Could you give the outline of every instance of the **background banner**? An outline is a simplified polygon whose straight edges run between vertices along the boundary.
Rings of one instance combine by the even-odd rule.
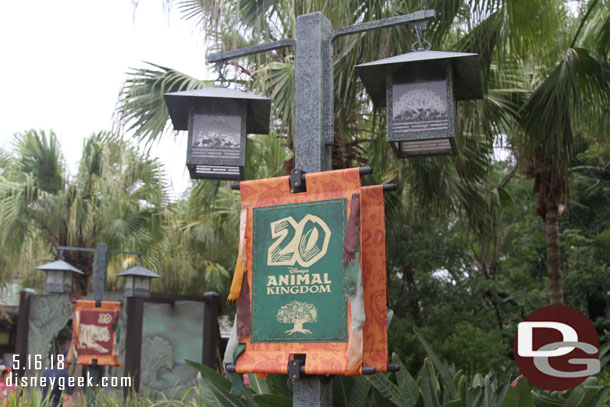
[[[74,306],[73,329],[73,348],[76,352],[76,364],[91,365],[96,358],[98,365],[102,365],[119,366],[118,359],[118,352],[115,348],[115,342],[121,302],[114,302],[102,301],[100,306],[96,307],[95,301],[82,300],[78,300]]]

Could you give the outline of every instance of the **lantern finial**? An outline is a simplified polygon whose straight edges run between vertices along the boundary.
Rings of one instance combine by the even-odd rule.
[[[230,82],[225,78],[224,73],[224,61],[219,61],[215,63],[215,68],[214,68],[217,72],[218,74],[218,78],[212,82],[214,87],[228,88],[230,84]]]
[[[416,32],[417,37],[417,41],[411,45],[411,51],[428,51],[431,47],[431,43],[424,39],[423,33],[427,26],[426,21],[422,20],[417,22],[414,24]],[[417,50],[416,48],[417,45]]]

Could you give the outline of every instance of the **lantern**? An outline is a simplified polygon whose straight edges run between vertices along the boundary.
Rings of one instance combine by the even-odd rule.
[[[70,293],[72,290],[72,273],[84,275],[85,273],[66,262],[62,258],[55,261],[35,268],[43,271],[46,273],[44,287],[45,292],[50,293]]]
[[[387,138],[399,158],[415,156],[452,154],[457,152],[456,131],[457,127],[456,106],[457,101],[483,98],[478,54],[420,50],[356,66],[360,77],[375,106],[387,108]]]
[[[151,283],[153,278],[160,278],[160,276],[150,270],[138,265],[123,272],[116,276],[125,278],[124,291],[124,297],[132,297],[145,298],[150,297],[151,289]]]
[[[239,180],[244,178],[244,172],[246,152],[246,133],[265,134],[269,133],[270,109],[270,99],[230,89],[216,87],[164,94],[165,101],[175,130],[188,130],[187,167],[192,179],[220,179]]]

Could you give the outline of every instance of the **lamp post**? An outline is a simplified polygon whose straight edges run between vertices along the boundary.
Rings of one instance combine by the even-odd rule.
[[[76,251],[93,253],[93,268],[92,277],[93,299],[96,303],[96,306],[100,306],[103,299],[106,281],[108,256],[110,254],[122,254],[142,256],[141,252],[130,251],[108,250],[105,242],[99,242],[95,249],[78,247],[62,246],[57,247],[61,255],[65,251]],[[63,271],[65,277],[65,272],[77,274],[82,272],[60,259],[54,262],[41,266],[36,268],[47,272],[47,278],[45,281],[45,290],[49,292],[58,292],[56,291],[49,291],[48,287],[54,290],[57,284],[47,284],[50,274],[48,273]],[[93,382],[98,384],[104,373],[103,366],[99,366],[94,358],[93,364],[89,368],[89,374]],[[95,391],[92,388],[87,394],[87,405],[96,405]],[[64,277],[63,283],[64,291],[66,286]],[[159,277],[155,273],[149,272]],[[72,289],[70,281],[70,291]]]
[[[206,58],[209,63],[221,64],[233,59],[286,47],[296,47],[295,68],[294,133],[295,167],[291,176],[295,175],[297,180],[291,183],[292,187],[300,186],[301,173],[319,172],[331,169],[331,155],[334,136],[333,123],[333,41],[339,37],[402,24],[416,24],[420,45],[422,41],[420,32],[427,19],[434,17],[434,10],[424,10],[409,14],[340,28],[333,30],[330,21],[320,12],[297,16],[297,39],[288,39],[210,55]],[[330,380],[316,377],[305,377],[294,381],[293,406],[332,406],[332,386]],[[447,141],[440,143],[444,153],[454,152],[455,146],[451,139],[455,140],[455,108],[453,86],[454,69],[445,64],[434,69],[436,76],[430,77],[431,81],[444,82],[444,98],[441,102],[445,105]],[[400,136],[401,131],[394,131],[402,124],[400,118],[396,118],[390,128],[393,132],[389,139],[405,157],[414,151],[413,147],[405,147],[394,136]],[[393,86],[395,77],[396,85],[410,82],[403,77],[403,72],[392,72],[389,80],[385,71],[380,77],[383,81],[381,94],[385,100],[387,86]],[[431,146],[425,143],[419,147],[430,150]],[[369,93],[375,87],[366,86]],[[293,188],[293,192],[297,192],[298,188]],[[390,95],[394,89],[390,87]]]

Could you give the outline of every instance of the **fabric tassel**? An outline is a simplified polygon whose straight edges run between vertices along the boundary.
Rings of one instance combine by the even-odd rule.
[[[350,214],[347,225],[344,240],[343,263],[344,264],[348,263],[353,264],[357,248],[360,229],[360,194],[353,194],[352,196],[350,208]]]
[[[237,300],[240,296],[240,295],[244,273],[244,268],[243,263],[241,259],[241,246],[240,246],[237,259],[233,278],[231,286],[229,295],[227,298],[227,302],[232,302]]]
[[[234,319],[233,325],[230,334],[225,351],[223,359],[223,368],[230,364],[234,363],[233,355],[236,349],[238,344],[237,331],[237,314]]]
[[[350,206],[350,214],[347,225],[344,240],[343,262],[344,270],[344,294],[349,297],[351,308],[351,317],[352,321],[348,343],[347,356],[347,361],[345,371],[345,375],[359,375],[363,361],[363,328],[365,321],[365,314],[363,292],[362,272],[360,267],[359,250],[360,224],[360,194],[353,194]]]
[[[355,254],[355,259],[354,264],[347,267],[353,270],[356,275],[356,281],[354,293],[350,296],[351,314],[352,324],[351,322],[350,333],[348,342],[347,357],[347,363],[345,371],[345,375],[359,375],[363,361],[363,329],[366,319],[364,303],[362,273],[359,260],[359,251],[357,250]]]
[[[246,337],[250,335],[251,325],[250,302],[250,298],[248,281],[246,273],[244,271],[244,277],[242,280],[241,292],[236,304],[237,312],[237,331],[239,338]]]
[[[245,232],[247,223],[247,207],[243,205],[240,215],[240,226],[239,237],[238,254],[233,278],[227,302],[231,302],[236,301],[239,297],[245,268],[247,261],[247,256]]]
[[[236,314],[223,359],[223,367],[232,364],[236,364],[238,356],[245,351],[245,344],[238,343],[237,332],[237,316]],[[242,394],[245,388],[242,375],[238,373],[230,373],[229,375],[232,381],[230,392],[233,395],[238,396]]]
[[[251,390],[248,390],[243,381],[243,374],[239,373],[231,373],[232,385],[231,383],[230,394],[236,396],[245,395]],[[232,355],[233,363],[236,364],[237,359],[245,350],[246,345],[244,343],[240,343],[234,350]]]

